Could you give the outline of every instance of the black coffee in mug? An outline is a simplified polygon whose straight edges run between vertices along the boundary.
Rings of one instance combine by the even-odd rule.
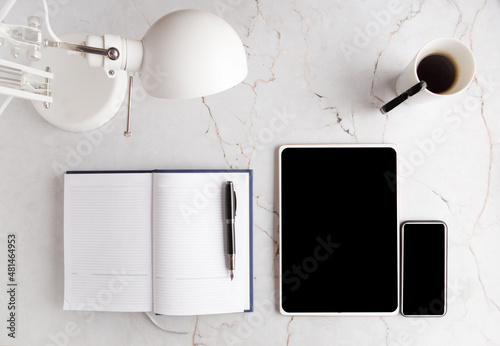
[[[452,58],[443,54],[435,53],[423,58],[417,66],[417,75],[420,81],[425,81],[427,84],[427,89],[436,94],[441,94],[445,93],[453,87],[458,80],[459,71],[455,62]]]

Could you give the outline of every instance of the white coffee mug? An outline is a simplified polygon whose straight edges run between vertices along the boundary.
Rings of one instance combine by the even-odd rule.
[[[476,66],[473,54],[469,48],[459,40],[451,38],[440,38],[432,41],[423,46],[399,77],[396,83],[396,91],[399,96],[381,108],[382,113],[389,111],[405,100],[408,103],[421,103],[440,99],[455,95],[468,88],[474,78]],[[437,64],[433,64],[432,59],[441,59],[450,64],[450,71],[446,77],[441,78],[442,65]],[[439,82],[443,78],[448,79],[449,76],[451,79],[444,82],[450,84],[443,89],[437,88],[436,81]],[[424,72],[430,79],[424,83]],[[423,68],[426,66],[432,66],[426,72]]]

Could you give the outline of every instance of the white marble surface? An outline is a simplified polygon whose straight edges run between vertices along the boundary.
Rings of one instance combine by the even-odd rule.
[[[6,321],[0,323],[0,344],[41,345],[236,345],[431,345],[500,345],[500,234],[498,213],[500,205],[500,40],[500,2],[491,0],[383,1],[272,1],[268,0],[162,1],[158,0],[104,1],[49,0],[53,30],[59,34],[72,32],[111,33],[137,39],[162,15],[181,8],[200,8],[219,14],[237,30],[248,52],[249,74],[243,83],[226,92],[203,99],[184,101],[157,100],[139,93],[134,102],[133,137],[123,138],[125,107],[106,127],[89,134],[68,133],[45,122],[27,101],[15,100],[0,119],[0,268],[0,322],[8,319],[6,284],[6,233],[17,232],[18,246],[17,340],[7,338]],[[155,327],[144,314],[95,312],[91,314],[63,311],[63,201],[62,170],[145,169],[154,168],[252,168],[254,172],[254,261],[255,313],[192,317],[157,317],[162,326],[188,334],[169,334]],[[277,310],[278,225],[277,184],[277,147],[286,143],[394,143],[399,147],[402,177],[400,184],[400,219],[441,219],[449,225],[449,307],[445,318],[409,320],[403,317],[330,318],[284,317]],[[422,45],[436,37],[456,37],[471,47],[477,59],[477,77],[466,93],[446,101],[425,105],[403,106],[384,117],[377,108],[394,96],[395,79]],[[21,23],[29,15],[42,13],[39,3],[33,0],[19,0],[5,21]],[[2,47],[1,56],[10,55]]]

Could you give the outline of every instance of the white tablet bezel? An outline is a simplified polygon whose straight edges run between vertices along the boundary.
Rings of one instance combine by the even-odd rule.
[[[279,309],[281,314],[287,316],[335,316],[339,317],[360,316],[393,316],[399,314],[400,304],[400,279],[400,243],[399,220],[399,189],[397,189],[397,203],[398,207],[396,221],[394,226],[397,231],[397,274],[398,278],[397,293],[397,308],[391,312],[377,312],[355,313],[348,312],[332,313],[316,312],[318,313],[289,313],[282,308],[282,236],[282,206],[281,193],[282,187],[281,183],[282,169],[282,161],[281,157],[284,150],[288,148],[391,148],[398,154],[397,147],[393,144],[287,144],[279,147],[278,154],[278,174],[279,188],[278,192],[279,204],[279,274]],[[396,176],[399,177],[399,161],[397,155]]]

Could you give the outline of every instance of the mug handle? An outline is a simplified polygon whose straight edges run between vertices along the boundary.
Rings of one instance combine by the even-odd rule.
[[[425,81],[420,81],[420,82],[416,84],[395,98],[384,105],[380,108],[381,113],[384,114],[390,111],[405,101],[410,97],[425,89],[427,85]]]

